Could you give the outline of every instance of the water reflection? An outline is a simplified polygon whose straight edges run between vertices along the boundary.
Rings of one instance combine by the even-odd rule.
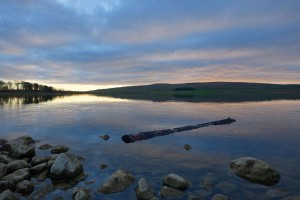
[[[4,96],[0,96],[0,106],[7,105],[14,105],[31,104],[37,104],[43,102],[52,101],[57,98],[64,98],[61,96],[55,96],[49,95],[45,95],[43,96],[28,96],[14,97]]]

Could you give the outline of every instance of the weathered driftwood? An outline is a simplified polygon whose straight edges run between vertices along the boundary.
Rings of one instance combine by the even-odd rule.
[[[196,129],[213,125],[223,125],[230,124],[236,121],[236,120],[229,117],[225,119],[211,122],[194,125],[186,126],[170,129],[159,130],[146,132],[142,132],[135,134],[124,135],[122,136],[122,140],[126,143],[132,143],[136,141],[146,140],[154,137],[167,135],[172,133],[186,131]]]

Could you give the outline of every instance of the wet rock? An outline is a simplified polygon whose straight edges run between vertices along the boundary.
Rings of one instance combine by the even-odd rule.
[[[29,199],[30,200],[38,200],[42,199],[51,192],[55,191],[54,190],[54,188],[52,184],[45,184],[47,185],[42,185],[42,187],[38,189],[33,193]]]
[[[77,156],[78,160],[81,161],[85,161],[86,160],[85,157],[81,156]]]
[[[40,164],[30,168],[30,173],[33,174],[37,174],[42,172],[46,170],[47,168],[47,163],[42,163]]]
[[[11,180],[0,180],[0,192],[4,191],[8,189],[10,190],[14,190],[15,188],[15,182]]]
[[[88,185],[92,184],[96,182],[95,180],[89,180],[91,181],[86,181],[85,184]]]
[[[11,173],[19,169],[28,168],[29,165],[28,165],[27,161],[23,160],[17,160],[13,161],[7,164],[7,167],[8,173]]]
[[[108,194],[115,193],[123,191],[129,187],[135,180],[135,179],[133,176],[133,175],[126,171],[122,170],[117,170],[117,171],[113,173],[109,179],[98,188],[98,192],[105,194]]]
[[[235,190],[236,188],[237,190],[237,186],[233,184],[226,181],[222,181],[218,184],[217,185],[217,186],[221,192],[225,194],[229,194]]]
[[[19,182],[16,186],[16,191],[19,193],[25,194],[29,194],[32,193],[34,189],[34,185],[32,184],[33,183],[27,180],[26,180]]]
[[[47,164],[47,168],[50,170],[56,159],[59,155],[57,154],[52,154],[51,156],[50,154],[49,160]]]
[[[287,196],[289,193],[286,189],[278,188],[274,188],[272,189],[271,189],[267,191],[261,195],[258,196],[258,199],[264,200],[275,199],[273,198],[279,199],[279,198]]]
[[[77,158],[76,155],[68,153],[61,153],[55,160],[50,170],[50,177],[57,179],[71,179],[83,173],[83,167],[81,163]]]
[[[61,145],[57,145],[59,146],[55,146],[51,149],[51,153],[54,154],[58,154],[67,152],[69,149],[68,147]]]
[[[184,147],[184,149],[188,151],[191,150],[191,145],[187,144],[185,144]]]
[[[34,155],[35,157],[35,150],[33,146],[31,145],[35,142],[34,141],[30,136],[23,136],[10,141],[9,141],[2,146],[1,149],[9,152],[9,155],[15,158],[32,158]]]
[[[49,173],[48,169],[47,168],[46,170],[37,175],[34,176],[34,178],[38,181],[44,181],[47,177]]]
[[[187,199],[192,200],[205,200],[205,198],[201,196],[189,195],[189,198]]]
[[[189,182],[187,181],[183,178],[175,174],[170,174],[162,178],[163,185],[167,186],[174,189],[185,190],[189,187]]]
[[[9,190],[5,190],[4,192],[0,193],[0,199],[3,200],[18,200],[17,196],[11,191]]]
[[[103,163],[101,163],[99,167],[101,168],[99,169],[105,169],[109,166],[107,164]]]
[[[7,169],[7,165],[3,163],[0,163],[0,179],[6,175],[8,170]]]
[[[149,186],[144,178],[142,178],[138,180],[138,184],[136,188],[135,189],[135,193],[138,200],[151,200],[154,196],[155,198],[155,193],[153,189],[149,187]]]
[[[0,141],[0,145],[3,145],[9,141],[5,139],[3,139],[1,137]]]
[[[109,135],[104,135],[99,137],[102,138],[104,140],[108,140],[110,138]]]
[[[45,156],[37,156],[33,157],[31,161],[31,165],[34,166],[38,165],[42,163],[48,162],[49,158]]]
[[[278,183],[280,179],[280,174],[274,169],[269,165],[263,161],[255,158],[249,157],[244,157],[231,161],[230,166],[231,170],[238,176],[251,182],[252,182],[268,186],[270,186],[274,185]]]
[[[171,188],[164,186],[163,186],[160,191],[160,194],[162,198],[166,198],[177,197],[181,196],[184,193],[180,190],[179,190]]]
[[[26,169],[20,169],[16,171],[11,174],[7,175],[0,180],[7,181],[11,181],[15,183],[13,184],[16,184],[22,181],[30,178],[29,170],[25,168]]]
[[[74,200],[89,200],[91,199],[90,190],[86,188],[75,188],[73,191],[73,195],[72,195]]]
[[[4,154],[0,154],[0,163],[1,163],[7,164],[13,161],[13,159],[9,157],[9,156]]]
[[[77,185],[80,181],[84,181],[87,177],[87,174],[83,173],[71,179],[51,179],[52,184],[55,188],[60,189],[66,190],[71,188]]]
[[[212,200],[230,200],[230,198],[224,195],[220,194],[217,194],[213,196]]]
[[[47,150],[53,147],[53,146],[48,144],[44,144],[38,147],[40,148],[37,149],[42,150]]]

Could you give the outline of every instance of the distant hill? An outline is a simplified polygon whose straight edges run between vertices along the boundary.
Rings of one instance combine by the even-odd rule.
[[[174,84],[157,84],[125,87],[106,89],[95,90],[89,92],[98,95],[116,97],[120,98],[135,99],[158,101],[185,101],[196,102],[211,101],[215,102],[248,101],[274,100],[283,99],[300,99],[300,84],[291,84],[287,85],[281,84],[249,83],[241,82],[208,82],[206,83],[196,83]]]

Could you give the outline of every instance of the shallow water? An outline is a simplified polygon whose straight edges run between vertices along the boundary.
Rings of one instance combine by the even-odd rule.
[[[70,147],[71,151],[86,158],[83,162],[85,170],[89,176],[86,180],[95,180],[96,182],[90,185],[81,182],[76,186],[90,188],[94,191],[93,199],[135,199],[134,185],[124,192],[111,195],[103,195],[97,192],[97,188],[116,170],[121,168],[129,171],[138,179],[144,177],[158,194],[161,186],[161,178],[171,173],[175,173],[189,180],[192,184],[180,199],[186,199],[190,196],[202,196],[209,200],[216,193],[226,194],[233,199],[283,199],[287,196],[300,195],[300,101],[277,101],[230,103],[204,103],[139,101],[82,95],[54,98],[41,103],[23,104],[15,98],[0,105],[0,138],[10,139],[27,134],[40,141],[36,146],[44,144],[58,145],[62,144]],[[230,161],[242,156],[250,156],[264,160],[278,170],[282,177],[277,185],[269,187],[247,182],[231,174],[228,166]],[[238,121],[230,125],[213,126],[151,139],[130,144],[123,143],[121,139],[122,135],[132,133],[191,125],[223,119],[231,116]],[[65,190],[57,189],[44,198],[49,199],[59,196],[69,199],[73,189]],[[205,185],[203,179],[208,175],[213,176],[214,180],[210,186]],[[98,137],[107,133],[111,138],[106,142]],[[99,168],[100,163],[107,163],[109,168],[103,170]],[[186,144],[190,144],[193,148],[188,152],[182,147]],[[38,150],[38,154],[47,154],[50,152]]]

